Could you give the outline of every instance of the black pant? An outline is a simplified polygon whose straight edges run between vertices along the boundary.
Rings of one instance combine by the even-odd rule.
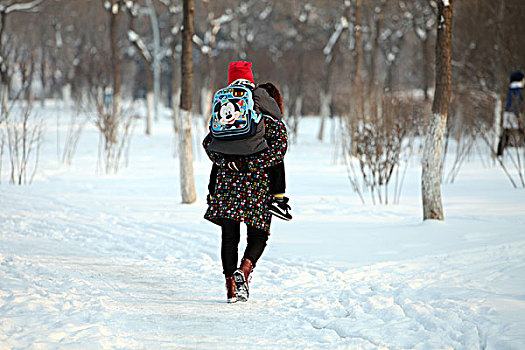
[[[286,191],[285,170],[284,161],[274,166],[266,168],[267,173],[269,178],[269,190],[270,194],[278,194],[287,192]],[[209,193],[213,195],[215,192],[215,188],[218,170],[218,166],[214,163],[211,170],[210,177],[208,187]]]
[[[238,268],[238,247],[240,240],[240,222],[228,219],[222,219],[222,233],[221,256],[223,267],[223,272],[225,276],[232,276],[234,271]],[[243,257],[250,260],[253,266],[254,267],[261,256],[267,244],[268,237],[268,233],[247,224],[247,245]]]

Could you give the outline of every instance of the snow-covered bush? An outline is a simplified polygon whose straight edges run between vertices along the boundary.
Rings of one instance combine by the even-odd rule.
[[[100,92],[95,99],[91,99],[92,110],[96,111],[93,120],[100,133],[99,136],[99,148],[97,169],[102,169],[106,174],[113,173],[117,174],[124,156],[126,156],[128,147],[131,139],[133,128],[133,118],[131,114],[126,111],[122,111],[118,116],[114,114],[109,92],[104,93]]]
[[[375,92],[363,98],[362,110],[357,102],[350,110],[350,114],[341,118],[342,127],[343,153],[348,172],[348,176],[353,188],[360,197],[363,203],[366,203],[364,193],[367,189],[370,193],[370,197],[373,204],[389,204],[391,197],[394,204],[399,202],[406,167],[414,146],[413,138],[418,134],[424,107],[409,99],[396,97],[390,94]]]
[[[1,149],[0,156],[3,157],[4,147],[4,143],[7,147],[7,154],[10,167],[10,183],[20,185],[31,183],[36,173],[38,167],[39,155],[43,132],[43,121],[41,117],[33,111],[32,104],[24,102],[21,102],[6,109],[2,110],[0,125],[2,126],[0,130],[0,143]]]

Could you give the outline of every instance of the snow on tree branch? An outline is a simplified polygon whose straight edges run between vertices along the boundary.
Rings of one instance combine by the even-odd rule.
[[[198,46],[203,54],[208,54],[210,49],[209,46],[205,44],[203,40],[196,34],[194,34],[192,38],[193,42]]]
[[[233,19],[233,14],[230,10],[230,12],[225,13],[218,17],[212,20],[211,23],[214,26],[221,26],[221,25],[232,21]]]
[[[259,18],[261,20],[265,20],[271,13],[273,9],[274,8],[270,5],[269,5],[260,13]]]
[[[127,34],[130,41],[139,51],[143,57],[147,62],[152,62],[152,58],[153,59],[151,54],[147,48],[144,42],[136,32],[132,30],[128,30]]]
[[[331,54],[334,47],[341,34],[344,29],[348,28],[348,23],[347,19],[343,16],[342,16],[336,26],[335,30],[332,34],[327,44],[324,48],[323,50],[323,54],[327,56]]]
[[[17,11],[28,11],[35,10],[36,7],[41,4],[44,0],[33,0],[33,1],[22,3],[12,3],[7,5],[3,4],[4,5],[0,4],[0,12],[6,13],[6,14]]]
[[[114,2],[105,0],[103,5],[106,10],[112,13],[112,15],[117,15],[122,7],[126,6],[131,9],[134,5],[133,1],[131,0],[126,1],[128,2],[124,2],[124,0],[117,0]]]

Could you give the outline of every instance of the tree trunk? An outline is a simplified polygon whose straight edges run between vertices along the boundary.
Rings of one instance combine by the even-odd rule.
[[[383,17],[384,9],[386,2],[383,0],[380,5],[377,9],[375,23],[375,30],[372,42],[372,49],[370,55],[370,66],[368,86],[368,91],[370,95],[377,85],[376,76],[376,58],[379,41],[379,37],[381,33],[381,30],[383,21]]]
[[[9,94],[10,76],[9,78],[7,63],[6,52],[4,52],[3,39],[5,31],[7,20],[7,14],[3,10],[0,14],[0,58],[3,62],[0,65],[0,79],[1,85],[0,89],[1,107],[2,114],[7,114]]]
[[[216,78],[215,60],[211,52],[207,57],[208,72],[205,74],[207,75],[201,90],[201,112],[205,130],[208,130],[210,120],[211,116],[211,110]]]
[[[493,128],[492,151],[491,155],[493,160],[497,157],[498,145],[501,135],[502,131],[501,125],[502,109],[502,102],[499,94],[495,93],[491,96],[494,98],[494,119]]]
[[[120,118],[121,114],[121,101],[122,103],[121,94],[122,75],[121,68],[121,61],[119,53],[118,40],[118,31],[120,16],[120,5],[119,3],[116,11],[110,11],[110,33],[111,55],[111,60],[113,79],[113,123],[117,123]],[[114,142],[116,142],[116,129],[114,134],[110,139]]]
[[[393,77],[393,72],[394,66],[393,62],[388,62],[387,65],[386,69],[385,86],[385,91],[389,93],[393,92],[392,91]]]
[[[41,105],[44,106],[45,101],[47,94],[47,81],[48,61],[47,57],[48,55],[44,47],[41,47],[40,50],[41,55],[40,64],[40,79],[42,86],[41,101]]]
[[[158,110],[160,94],[160,77],[161,69],[159,59],[160,43],[160,39],[159,26],[157,17],[154,6],[151,0],[146,0],[149,16],[151,21],[153,37],[154,41],[154,46],[152,64],[150,68],[153,72],[153,86],[152,90],[153,94],[153,110],[155,121],[159,120],[159,114]],[[149,135],[151,133],[146,133]]]
[[[444,220],[443,208],[441,194],[441,161],[444,135],[451,92],[451,49],[452,23],[453,13],[452,8],[454,0],[442,1],[438,1],[436,53],[436,76],[435,91],[430,121],[427,132],[423,154],[422,163],[422,185],[423,219],[427,219]]]
[[[320,109],[321,121],[318,135],[318,139],[321,141],[323,140],[324,134],[325,123],[326,117],[330,115],[330,106],[332,97],[330,92],[324,89],[322,89],[320,93]]]
[[[179,147],[180,169],[180,179],[182,203],[193,203],[196,199],[196,194],[194,182],[193,165],[193,158],[191,128],[192,95],[193,91],[193,45],[192,38],[194,34],[194,0],[183,0],[183,19],[182,42],[181,75],[181,92],[179,122]]]
[[[152,69],[153,68],[149,62],[146,62],[146,72],[147,76],[146,87],[146,103],[147,107],[146,126],[145,131],[146,135],[151,135],[151,131],[153,122],[153,117],[155,113],[155,103],[154,80],[154,73]]]
[[[354,91],[360,94],[362,85],[362,77],[361,77],[363,62],[362,64],[363,56],[363,50],[362,29],[361,16],[362,0],[356,0],[355,19],[355,36],[356,44],[355,42],[356,56],[355,54],[356,70],[355,75],[353,81],[353,85]]]
[[[177,41],[175,35],[172,38],[171,48],[172,52],[171,57],[172,72],[171,91],[172,116],[173,120],[174,131],[177,136],[179,126],[178,117],[180,105],[180,74],[178,58],[177,51]],[[173,28],[177,23],[174,13],[171,16],[171,28]]]
[[[422,42],[423,58],[423,84],[424,100],[428,102],[429,96],[429,91],[428,93],[430,82],[430,69],[429,71],[430,63],[430,41],[429,39],[430,33],[429,31],[425,33],[425,38]]]
[[[344,17],[341,17],[339,24],[337,24],[334,31],[330,37],[327,44],[323,50],[325,57],[323,65],[323,81],[320,94],[320,107],[321,121],[318,136],[318,140],[323,141],[325,121],[327,116],[331,116],[330,110],[332,102],[331,87],[331,77],[334,63],[343,32],[348,29],[348,24],[350,5],[349,7],[350,2],[344,4],[346,7]]]
[[[2,114],[6,115],[8,110],[9,92],[9,78],[6,72],[6,74],[2,73],[2,77],[1,80],[2,84],[0,89],[1,103],[0,101],[1,105]]]
[[[318,136],[318,140],[322,141],[324,136],[325,121],[327,117],[331,116],[330,109],[331,103],[332,103],[331,84],[332,67],[333,67],[334,58],[332,53],[326,56],[323,69],[323,81],[320,93],[320,111],[321,121]],[[336,49],[334,47],[334,52]]]

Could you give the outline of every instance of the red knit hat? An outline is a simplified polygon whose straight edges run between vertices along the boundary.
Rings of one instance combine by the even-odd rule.
[[[233,61],[235,62],[230,62],[228,70],[228,85],[238,79],[245,79],[250,81],[255,84],[253,76],[252,69],[251,71],[252,64],[251,62],[243,61]]]

